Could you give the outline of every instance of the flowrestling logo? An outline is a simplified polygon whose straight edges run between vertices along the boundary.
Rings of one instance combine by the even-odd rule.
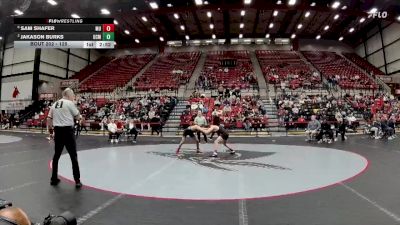
[[[386,11],[375,11],[371,12],[368,12],[369,16],[368,14],[368,18],[371,18],[376,19],[374,18],[384,19],[388,17],[388,12]]]
[[[247,160],[255,159],[263,157],[267,157],[275,154],[277,152],[267,152],[245,151],[241,150],[236,152],[235,156],[228,153],[224,154],[220,153],[218,158],[210,158],[210,156],[206,154],[198,154],[193,151],[184,152],[179,156],[174,153],[156,152],[147,152],[150,154],[165,157],[178,159],[188,161],[197,165],[207,167],[213,169],[229,171],[235,171],[237,170],[227,167],[232,166],[257,167],[260,168],[280,170],[292,170],[289,168],[277,165],[256,162],[246,161]]]

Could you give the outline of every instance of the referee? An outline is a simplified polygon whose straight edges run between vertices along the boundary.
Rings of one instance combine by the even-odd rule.
[[[80,175],[78,160],[77,156],[76,143],[74,129],[74,119],[78,120],[80,116],[79,112],[73,101],[75,97],[73,90],[67,87],[62,93],[63,98],[54,103],[51,107],[48,116],[47,121],[49,134],[54,137],[55,147],[55,152],[53,157],[52,166],[52,175],[50,184],[55,187],[60,181],[58,178],[58,163],[64,147],[65,146],[70,156],[72,163],[73,174],[76,185],[76,188],[81,188]]]

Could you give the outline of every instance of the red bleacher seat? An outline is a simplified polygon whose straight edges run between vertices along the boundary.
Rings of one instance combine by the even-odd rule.
[[[157,61],[146,70],[141,77],[138,78],[134,84],[136,90],[141,91],[169,89],[173,90],[177,90],[180,84],[186,84],[189,80],[195,68],[200,57],[201,52],[179,52],[177,53],[166,53],[159,55]]]
[[[354,66],[344,58],[334,52],[318,51],[307,51],[302,53],[326,78],[340,76],[338,81],[339,85],[342,89],[377,89],[378,85],[368,76],[359,69]]]

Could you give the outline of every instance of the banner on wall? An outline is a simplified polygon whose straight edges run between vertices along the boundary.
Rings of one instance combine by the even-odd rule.
[[[32,104],[32,101],[28,100],[24,101],[20,101],[16,100],[18,101],[6,101],[0,102],[0,106],[1,110],[10,111],[16,111],[23,110],[28,106]]]
[[[383,75],[377,75],[377,78],[381,80],[386,83],[391,83],[392,81],[392,77],[391,76]]]
[[[68,87],[73,88],[77,88],[79,85],[79,79],[67,79],[69,80],[64,80],[60,82],[60,87],[62,88],[66,88]]]
[[[42,95],[41,93],[39,97],[40,99],[41,100],[53,100],[57,98],[57,94],[55,93],[42,93]]]
[[[15,81],[11,81],[5,82],[1,84],[1,100],[4,101],[9,101],[28,100],[32,100],[32,79],[25,79],[27,80]]]

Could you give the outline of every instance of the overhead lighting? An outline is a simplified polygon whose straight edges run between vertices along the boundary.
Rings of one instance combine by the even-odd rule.
[[[269,38],[270,36],[270,34],[266,34],[266,36],[264,37]]]
[[[52,0],[47,0],[48,3],[54,6],[58,4],[56,1]]]
[[[174,17],[175,19],[179,19],[179,14],[175,13],[174,12]]]
[[[184,25],[180,25],[180,29],[183,30],[185,30],[185,26]]]
[[[251,4],[252,0],[244,0],[244,4],[248,4],[246,5]]]
[[[296,0],[289,0],[288,5],[295,5],[296,4]]]
[[[132,10],[136,11],[137,9],[137,7],[133,7]]]
[[[339,41],[342,41],[343,39],[342,35],[340,38],[339,36]]]
[[[280,0],[278,0],[276,4],[279,5],[283,4],[282,3],[282,1]]]
[[[243,38],[243,34],[239,34],[239,37],[240,39]]]
[[[308,10],[305,14],[305,16],[306,18],[310,16],[310,12]]]
[[[140,43],[139,39],[135,39],[136,44],[137,43]]]
[[[23,12],[21,10],[17,9],[14,11],[17,15],[23,15]]]
[[[141,19],[145,22],[149,21],[148,20],[145,16],[142,16]]]
[[[269,24],[269,28],[273,28],[274,24],[272,22]]]
[[[216,35],[214,34],[212,34],[212,39],[216,39]]]
[[[341,15],[337,14],[334,16],[334,20],[337,20],[340,16]]]
[[[374,7],[375,8],[373,8],[368,12],[371,14],[376,13],[378,9]]]
[[[324,28],[325,31],[329,29],[330,28],[329,25],[326,25]]]
[[[340,5],[341,3],[339,1],[335,1],[332,5],[331,7],[334,9],[337,9]]]
[[[207,13],[207,17],[210,18],[212,17],[212,14],[209,10]]]
[[[313,7],[317,4],[314,2],[313,2],[309,5]]]
[[[114,24],[117,25],[119,24],[117,20],[114,19]]]
[[[345,10],[347,9],[347,6],[345,5],[340,9]]]
[[[204,4],[207,5],[210,3],[208,1],[204,1]]]
[[[191,38],[187,35],[185,35],[185,39],[188,40]]]
[[[105,15],[109,15],[110,13],[111,12],[107,9],[103,8],[102,10],[101,8],[101,14]]]
[[[244,28],[244,23],[240,23],[240,29]]]
[[[4,37],[0,36],[0,40],[3,40],[3,38]]]
[[[278,11],[276,10],[274,10],[273,15],[274,17],[278,15]]]
[[[210,29],[214,29],[214,24],[211,24],[209,25]]]
[[[241,16],[245,16],[246,11],[245,10],[241,10]]]
[[[296,34],[292,34],[291,37],[291,39],[294,39],[296,36]]]
[[[158,4],[155,2],[150,2],[149,4],[152,9],[158,9]]]
[[[198,5],[203,5],[203,1],[201,0],[195,0],[195,4]]]
[[[74,13],[70,15],[72,16],[70,17],[75,18],[80,18],[80,16]]]
[[[114,46],[118,45],[116,44],[118,43],[114,41]]]
[[[151,28],[151,29],[154,33],[157,32],[157,29],[154,27]]]
[[[302,24],[298,24],[297,29],[300,29],[304,26]]]
[[[398,15],[397,20],[400,21],[400,16],[399,17]]]
[[[164,42],[164,38],[163,37],[159,37],[159,40],[162,42]]]
[[[170,2],[169,4],[168,2],[167,7],[173,7],[173,6]]]
[[[362,23],[366,20],[364,17],[360,19],[359,22]]]
[[[354,29],[353,27],[349,29],[350,34],[351,33],[355,30]]]
[[[321,38],[321,35],[317,35],[316,38],[317,40]]]
[[[130,31],[128,30],[124,30],[124,32],[125,34],[130,35]]]

